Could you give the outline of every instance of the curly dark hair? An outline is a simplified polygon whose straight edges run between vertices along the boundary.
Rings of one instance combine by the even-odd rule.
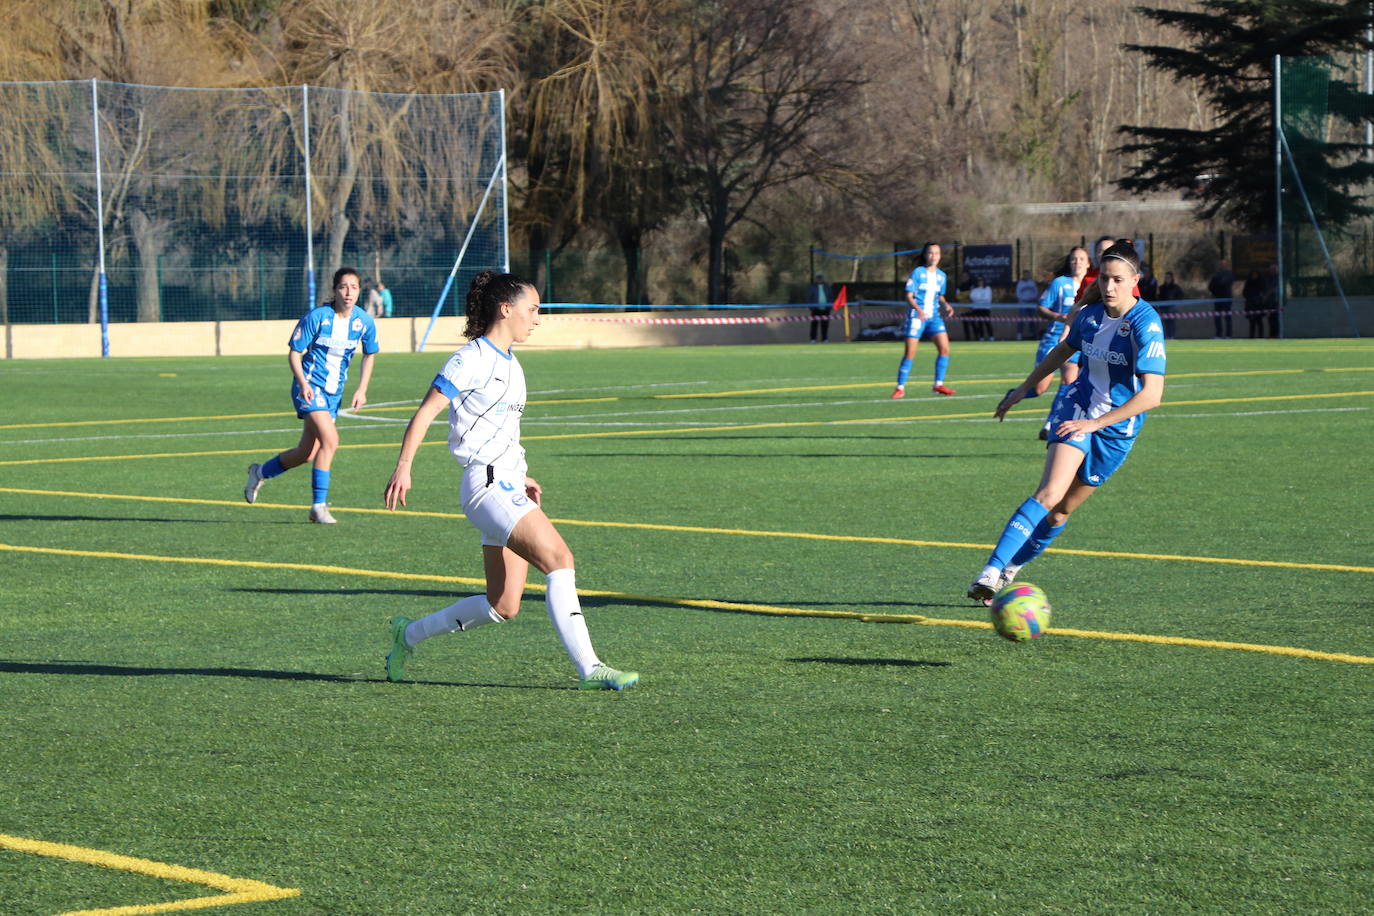
[[[528,289],[534,289],[533,284],[513,274],[501,273],[488,269],[480,272],[473,280],[466,298],[465,312],[467,321],[463,336],[473,340],[485,334],[496,320],[501,304],[512,304]]]

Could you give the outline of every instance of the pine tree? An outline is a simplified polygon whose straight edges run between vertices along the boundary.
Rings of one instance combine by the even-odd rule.
[[[1132,193],[1187,189],[1200,193],[1199,215],[1208,219],[1218,216],[1233,224],[1255,230],[1274,229],[1274,59],[1318,56],[1366,49],[1365,30],[1372,24],[1370,0],[1199,0],[1194,11],[1141,7],[1137,11],[1156,22],[1177,28],[1187,39],[1188,47],[1125,45],[1125,49],[1146,55],[1150,65],[1199,86],[1217,118],[1217,125],[1205,131],[1153,126],[1122,126],[1119,130],[1136,140],[1119,149],[1140,159],[1116,185]],[[1360,142],[1333,142],[1328,138],[1301,138],[1291,133],[1287,136],[1320,220],[1333,228],[1374,211],[1361,200],[1360,187],[1374,179],[1374,166],[1361,155],[1367,148]],[[1370,117],[1371,103],[1352,83],[1333,80],[1328,97],[1329,113],[1352,126]]]

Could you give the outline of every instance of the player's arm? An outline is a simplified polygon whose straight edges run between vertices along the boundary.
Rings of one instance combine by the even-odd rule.
[[[359,384],[352,398],[351,407],[355,410],[365,405],[367,401],[366,394],[374,364],[375,353],[364,353],[361,365]]]
[[[525,479],[525,490],[526,494],[537,506],[541,505],[542,488],[536,480],[527,476]]]
[[[995,417],[1000,421],[1004,420],[1005,416],[1011,407],[1024,398],[1027,393],[1035,388],[1041,380],[1055,373],[1078,350],[1062,340],[1044,358],[1032,371],[1025,381],[1006,394],[995,410]]]
[[[384,506],[393,511],[397,505],[405,506],[407,493],[411,487],[411,467],[415,455],[423,441],[429,427],[437,416],[449,403],[449,397],[435,388],[431,387],[407,426],[396,465],[384,492]]]
[[[1063,316],[1053,309],[1051,306],[1055,298],[1055,285],[1053,282],[1046,290],[1039,300],[1036,306],[1037,314],[1042,318],[1051,322],[1060,320]]]
[[[937,298],[939,303],[941,313],[944,318],[948,319],[954,317],[954,309],[949,303],[944,295],[940,294]]]
[[[308,403],[314,399],[314,391],[303,371],[302,360],[302,354],[293,348],[289,348],[288,355],[288,361],[294,378],[297,383],[302,399]]]
[[[1056,434],[1069,439],[1075,435],[1094,432],[1108,427],[1155,408],[1161,403],[1164,386],[1164,375],[1155,373],[1145,373],[1140,375],[1142,386],[1140,390],[1125,403],[1093,419],[1088,418],[1063,421],[1056,430]]]

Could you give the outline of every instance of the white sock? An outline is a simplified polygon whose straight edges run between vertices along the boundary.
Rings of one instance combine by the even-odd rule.
[[[551,571],[546,578],[547,587],[546,600],[549,616],[560,638],[580,677],[587,677],[600,663],[592,646],[575,587],[575,570],[570,568]]]
[[[405,642],[412,647],[433,636],[459,631],[465,631],[484,624],[501,622],[503,618],[495,612],[484,594],[478,594],[464,599],[438,611],[410,623],[405,630]]]

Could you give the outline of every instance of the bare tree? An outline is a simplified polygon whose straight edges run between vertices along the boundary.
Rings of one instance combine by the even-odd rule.
[[[706,223],[708,238],[708,302],[726,301],[725,253],[727,236],[767,189],[842,170],[840,125],[859,82],[830,48],[830,22],[806,4],[778,4],[768,0],[721,0],[694,8],[675,78],[683,115],[672,149],[685,167],[687,191],[693,207]]]
[[[672,19],[679,5],[658,0],[555,0],[542,9],[543,47],[558,48],[566,63],[534,83],[528,102],[528,157],[541,166],[530,172],[530,197],[541,202],[559,199],[560,223],[570,228],[584,226],[590,219],[605,227],[625,257],[625,302],[634,304],[643,300],[639,254],[645,236],[680,208],[682,201],[669,177],[673,166],[660,155],[676,112],[673,98],[664,85],[664,68],[671,50],[663,31],[648,24]]]

